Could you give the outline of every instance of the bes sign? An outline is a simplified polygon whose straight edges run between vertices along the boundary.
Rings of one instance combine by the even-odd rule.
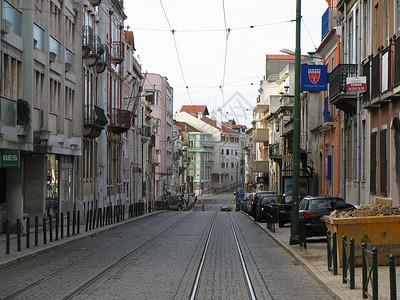
[[[19,150],[3,150],[1,153],[1,167],[8,168],[19,168],[20,166],[20,154]]]

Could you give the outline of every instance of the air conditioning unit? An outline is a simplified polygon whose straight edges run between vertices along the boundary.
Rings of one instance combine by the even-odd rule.
[[[69,72],[71,70],[72,66],[72,64],[70,63],[65,63],[65,72]]]
[[[55,52],[49,52],[49,59],[50,63],[51,63],[55,62],[57,55]]]

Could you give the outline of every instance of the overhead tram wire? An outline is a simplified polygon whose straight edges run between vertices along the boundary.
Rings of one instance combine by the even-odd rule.
[[[225,53],[224,62],[223,73],[222,84],[220,87],[221,92],[222,96],[222,107],[223,111],[225,107],[224,94],[223,90],[224,88],[226,71],[227,60],[228,44],[228,43],[230,31],[232,29],[228,28],[227,29],[226,14],[225,5],[224,0],[222,0],[223,9],[223,13],[225,29],[226,34],[225,43]]]
[[[313,40],[306,24],[303,18],[302,17],[302,21],[306,30],[311,41],[313,45],[315,50],[317,49],[317,48]]]
[[[176,52],[179,65],[183,81],[185,85],[188,96],[191,104],[194,105],[190,94],[188,85],[187,85],[183,70],[181,61],[179,53],[175,36],[175,31],[172,27],[169,20],[162,2],[162,0],[160,0],[160,3],[166,19],[172,34]]]

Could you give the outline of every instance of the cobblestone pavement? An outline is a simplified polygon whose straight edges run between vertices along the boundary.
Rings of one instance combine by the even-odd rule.
[[[361,272],[359,267],[356,271],[356,290],[349,290],[348,285],[342,284],[340,275],[335,276],[326,268],[326,242],[318,240],[310,243],[306,255],[298,245],[289,245],[290,227],[280,228],[274,233],[265,228],[265,223],[256,223],[242,212],[219,212],[220,205],[229,204],[234,208],[231,194],[219,195],[199,198],[199,202],[192,212],[163,212],[128,220],[86,232],[54,242],[6,255],[4,243],[0,236],[0,299],[14,294],[13,299],[58,299],[64,297],[72,299],[188,299],[191,292],[204,246],[214,217],[215,223],[199,284],[198,299],[250,299],[232,232],[229,219],[232,220],[255,293],[258,299],[328,299],[334,297],[338,299],[361,299]],[[388,273],[380,266],[379,299],[389,299],[389,287]],[[91,279],[90,285],[81,285]],[[206,212],[201,210],[204,203]],[[12,243],[15,247],[15,238]]]

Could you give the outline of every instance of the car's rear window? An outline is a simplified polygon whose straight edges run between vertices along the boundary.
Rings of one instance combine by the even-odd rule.
[[[272,195],[270,196],[264,196],[262,199],[261,203],[264,204],[275,203],[276,201],[276,196]]]

